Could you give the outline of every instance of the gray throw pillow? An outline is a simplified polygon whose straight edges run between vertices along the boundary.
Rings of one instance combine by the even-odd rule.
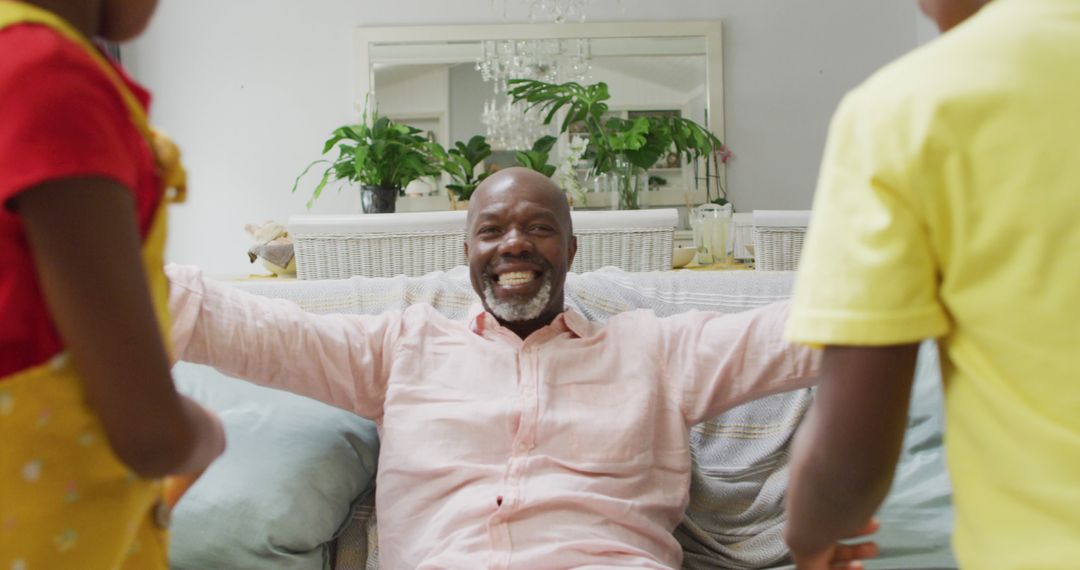
[[[170,562],[173,569],[318,569],[329,568],[330,542],[343,530],[355,503],[373,488],[378,452],[378,437],[374,423],[347,412],[291,393],[261,387],[223,375],[212,368],[181,362],[173,370],[179,390],[219,414],[225,427],[229,447],[182,499],[172,517]]]

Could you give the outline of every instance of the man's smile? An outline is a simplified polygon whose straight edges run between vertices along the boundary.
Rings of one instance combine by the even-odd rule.
[[[510,288],[526,284],[531,282],[539,276],[539,272],[529,271],[511,271],[497,275],[497,282],[501,287]]]

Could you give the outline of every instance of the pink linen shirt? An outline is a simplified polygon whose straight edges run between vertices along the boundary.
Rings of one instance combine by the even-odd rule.
[[[690,312],[663,319],[646,310],[618,314],[602,326],[569,309],[523,341],[476,305],[466,321],[450,320],[426,304],[375,316],[307,313],[291,302],[254,296],[203,278],[197,269],[170,266],[176,357],[214,366],[230,374],[311,397],[374,420],[380,429],[381,445],[376,490],[381,565],[386,568],[679,568],[683,554],[672,533],[687,506],[691,464],[688,441],[689,428],[739,403],[812,384],[818,365],[812,350],[791,345],[781,338],[788,312],[787,302],[736,314]]]

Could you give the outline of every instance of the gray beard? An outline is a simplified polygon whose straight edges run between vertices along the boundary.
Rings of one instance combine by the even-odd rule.
[[[539,317],[550,302],[553,282],[550,272],[545,271],[540,278],[543,281],[539,290],[532,298],[521,302],[499,300],[494,293],[494,281],[490,279],[484,279],[483,298],[488,308],[498,319],[508,322],[518,322],[534,320]]]

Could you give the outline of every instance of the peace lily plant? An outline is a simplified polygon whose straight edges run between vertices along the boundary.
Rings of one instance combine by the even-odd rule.
[[[419,178],[438,175],[441,171],[438,156],[445,153],[437,143],[428,140],[420,129],[395,122],[375,111],[370,114],[365,110],[359,124],[344,125],[334,130],[323,146],[324,156],[337,148],[337,156],[332,159],[318,159],[309,164],[297,178],[292,189],[295,194],[301,179],[317,164],[327,164],[307,204],[309,209],[331,180],[361,185],[361,199],[364,213],[379,213],[394,212],[397,197],[409,183]]]

